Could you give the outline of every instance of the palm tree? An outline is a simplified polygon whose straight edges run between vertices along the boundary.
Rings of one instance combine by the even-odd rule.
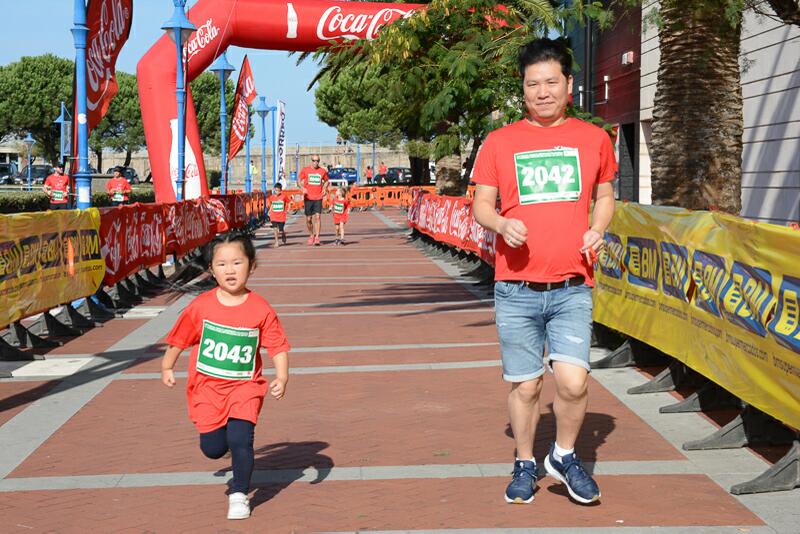
[[[743,107],[740,81],[739,58],[742,17],[741,4],[725,0],[661,0],[660,60],[653,116],[652,158],[652,179],[653,203],[686,207],[692,209],[716,209],[737,215],[741,209],[741,168],[743,121]]]

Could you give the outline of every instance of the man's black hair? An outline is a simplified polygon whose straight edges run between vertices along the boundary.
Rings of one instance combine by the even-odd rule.
[[[277,182],[274,187],[277,188],[281,189],[281,191],[283,187],[281,183],[279,182]]]
[[[538,63],[550,61],[555,61],[559,63],[563,74],[567,79],[572,73],[572,61],[569,49],[564,41],[545,38],[541,38],[532,41],[520,47],[518,54],[518,65],[520,76],[524,77],[526,67]]]
[[[124,169],[124,167],[120,166],[115,166],[113,170],[113,172],[118,172],[121,174],[123,173]]]

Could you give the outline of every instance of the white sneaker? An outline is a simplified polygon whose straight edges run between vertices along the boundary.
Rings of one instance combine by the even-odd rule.
[[[238,492],[229,495],[229,505],[227,519],[232,520],[247,519],[250,515],[250,510],[249,501],[244,493]]]

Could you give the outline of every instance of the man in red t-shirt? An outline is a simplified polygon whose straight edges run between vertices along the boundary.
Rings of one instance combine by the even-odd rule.
[[[279,232],[283,243],[286,244],[286,235],[285,231],[286,213],[289,203],[289,198],[283,191],[282,185],[277,182],[272,195],[268,198],[269,206],[269,217],[274,233],[274,239],[273,248],[279,248]]]
[[[45,179],[42,189],[48,196],[50,200],[50,204],[49,209],[54,210],[60,210],[69,209],[70,178],[63,172],[63,164],[59,163],[54,164],[54,172]]]
[[[519,65],[528,117],[490,133],[481,147],[472,176],[476,186],[472,209],[477,222],[498,235],[495,268],[495,305],[504,379],[512,384],[508,400],[510,419],[518,456],[504,499],[511,504],[532,502],[538,474],[533,454],[534,437],[539,416],[539,398],[543,381],[545,340],[556,391],[553,406],[556,422],[555,441],[544,461],[546,472],[566,485],[570,496],[580,504],[599,500],[601,491],[575,455],[574,446],[586,412],[592,318],[593,263],[614,212],[613,180],[617,169],[610,137],[600,128],[565,115],[568,98],[572,91],[571,58],[563,41],[540,39],[523,46],[519,52]],[[589,227],[589,209],[593,197],[596,202]],[[495,211],[499,193],[500,212]]]
[[[308,245],[320,245],[321,216],[324,195],[327,195],[329,182],[328,174],[326,170],[319,165],[320,159],[319,155],[312,155],[312,165],[303,168],[300,172],[298,179],[298,183],[304,195],[304,210],[306,217],[307,228],[309,232]]]
[[[113,176],[106,184],[106,191],[110,198],[112,205],[117,206],[127,203],[129,199],[128,194],[130,194],[132,190],[129,182],[122,175],[122,167],[114,167]]]

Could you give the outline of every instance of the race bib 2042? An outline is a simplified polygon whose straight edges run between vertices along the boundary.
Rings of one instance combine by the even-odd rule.
[[[519,200],[522,205],[538,203],[565,201],[576,201],[581,197],[582,185],[580,174],[580,163],[578,149],[565,147],[552,149],[524,152],[514,154]]]
[[[311,185],[320,185],[322,181],[322,176],[319,174],[309,174],[308,179],[308,183]]]
[[[272,211],[277,213],[279,212],[283,212],[284,210],[284,201],[273,201],[271,205],[272,209]]]
[[[253,376],[259,344],[259,330],[255,329],[231,327],[204,320],[196,367],[198,372],[214,377],[232,380],[249,380]]]

